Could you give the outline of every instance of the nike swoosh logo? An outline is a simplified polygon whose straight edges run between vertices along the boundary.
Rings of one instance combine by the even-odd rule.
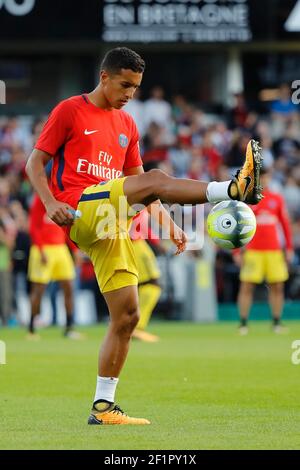
[[[99,132],[99,130],[95,130],[89,131],[86,129],[84,132],[85,135],[89,135],[93,134],[97,132]]]
[[[252,180],[250,176],[248,176],[244,178],[246,181],[246,185],[244,190],[243,197],[246,195],[248,188],[251,183]]]

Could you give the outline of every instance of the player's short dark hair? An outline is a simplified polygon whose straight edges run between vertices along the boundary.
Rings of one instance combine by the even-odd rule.
[[[119,73],[121,69],[129,69],[135,72],[139,73],[143,73],[145,69],[145,61],[134,51],[126,47],[119,47],[111,50],[107,52],[101,64],[100,71],[105,70],[111,73]]]

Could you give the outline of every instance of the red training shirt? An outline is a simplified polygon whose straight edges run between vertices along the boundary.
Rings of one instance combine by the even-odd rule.
[[[44,245],[52,245],[65,244],[66,238],[64,231],[57,225],[48,217],[44,206],[42,202],[39,197],[35,193],[33,200],[30,210],[29,215],[29,231],[32,243],[40,248]]]
[[[132,117],[122,110],[106,110],[99,108],[90,102],[87,95],[72,97],[59,103],[50,115],[36,144],[35,148],[43,151],[53,156],[53,167],[51,177],[51,189],[55,198],[71,205],[75,210],[82,193],[85,188],[103,181],[120,178],[124,169],[141,166],[142,162],[139,151],[138,132]]]
[[[256,217],[257,225],[257,229],[254,237],[251,242],[247,245],[246,249],[257,250],[282,250],[278,229],[280,224],[284,234],[287,249],[290,250],[293,248],[292,238],[290,224],[284,201],[284,200],[280,194],[266,190],[263,192],[264,198],[255,206],[251,206]]]
[[[67,236],[66,238],[65,230],[54,223],[48,216],[44,205],[36,193],[35,193],[29,213],[29,232],[32,244],[42,249],[44,245],[56,245],[67,244],[73,253],[77,252],[78,248]]]

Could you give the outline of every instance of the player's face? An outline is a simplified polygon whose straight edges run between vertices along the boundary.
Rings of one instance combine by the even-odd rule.
[[[121,69],[119,74],[110,74],[104,71],[101,72],[101,83],[104,94],[106,99],[112,108],[121,109],[131,99],[132,99],[136,90],[140,86],[142,79],[142,73],[135,72],[129,69]]]

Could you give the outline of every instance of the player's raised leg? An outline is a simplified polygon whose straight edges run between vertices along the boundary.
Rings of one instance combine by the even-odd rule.
[[[138,295],[137,286],[133,285],[104,293],[104,296],[108,306],[110,314],[110,324],[99,355],[99,366],[96,391],[92,411],[87,424],[105,425],[118,424],[150,424],[148,420],[141,418],[133,418],[128,416],[122,411],[120,407],[114,404],[116,387],[118,382],[118,378],[128,353],[132,333],[138,322],[139,317],[138,308]],[[112,282],[116,283],[118,281],[116,276],[122,276],[122,273],[116,273],[115,278]]]
[[[127,197],[129,205],[140,203],[148,205],[158,199],[171,203],[186,204],[199,204],[207,202],[215,203],[220,201],[233,199],[243,201],[249,204],[257,204],[262,198],[260,182],[260,171],[262,160],[260,153],[260,149],[256,141],[252,140],[248,143],[244,166],[237,173],[233,180],[219,183],[217,182],[207,183],[194,180],[182,179],[178,179],[170,176],[158,169],[150,171],[141,175],[127,177],[124,184],[124,192]]]

